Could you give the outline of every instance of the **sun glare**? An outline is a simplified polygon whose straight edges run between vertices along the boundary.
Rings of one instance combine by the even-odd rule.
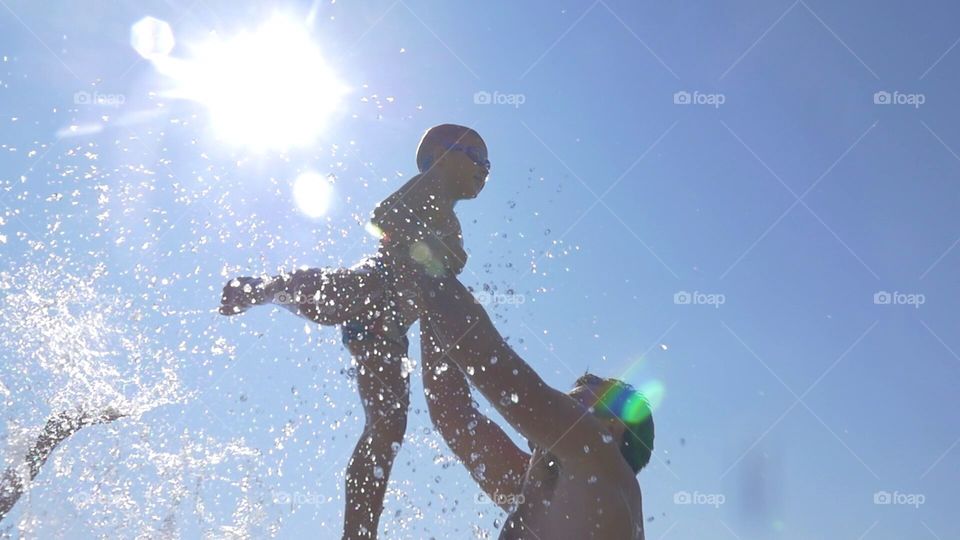
[[[214,34],[207,41],[191,47],[192,56],[184,60],[167,57],[152,58],[157,70],[175,80],[175,88],[166,95],[198,101],[208,108],[216,132],[223,141],[245,146],[255,150],[283,150],[313,143],[326,126],[347,90],[327,64],[319,48],[311,38],[306,25],[283,17],[274,17],[255,30],[243,32],[227,39]]]

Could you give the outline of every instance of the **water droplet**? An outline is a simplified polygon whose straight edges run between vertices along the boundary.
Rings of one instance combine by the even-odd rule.
[[[401,360],[401,376],[406,379],[414,370],[415,366],[414,362],[408,357],[404,356]]]

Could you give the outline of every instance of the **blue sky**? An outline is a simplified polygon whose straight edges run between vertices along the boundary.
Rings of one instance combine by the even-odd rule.
[[[188,56],[189,44],[215,28],[222,36],[255,26],[269,14],[255,3],[212,0],[83,4],[2,0],[0,21],[0,273],[44,265],[56,274],[87,276],[101,263],[100,294],[128,297],[146,313],[139,319],[113,307],[114,337],[146,336],[179,376],[184,399],[79,435],[58,450],[64,461],[44,474],[9,520],[38,519],[37,532],[83,538],[145,526],[118,508],[118,489],[189,536],[232,522],[238,501],[253,492],[267,517],[255,533],[295,537],[340,529],[343,471],[363,418],[335,330],[309,328],[286,312],[266,309],[229,321],[212,313],[226,275],[272,271],[285,264],[350,265],[375,247],[357,221],[414,172],[415,143],[425,128],[444,121],[472,125],[487,140],[494,172],[480,198],[458,205],[470,258],[463,282],[517,295],[523,302],[490,306],[498,328],[547,381],[563,389],[585,370],[665,389],[657,411],[656,458],[641,475],[648,538],[953,538],[960,533],[951,515],[960,464],[956,385],[960,379],[956,312],[960,142],[954,97],[960,60],[955,6],[943,1],[918,6],[884,2],[740,2],[732,3],[534,2],[473,5],[412,0],[324,3],[316,7],[312,36],[351,91],[313,147],[257,154],[215,140],[202,104],[157,96],[170,83],[129,46],[129,26],[147,14],[169,22],[178,41],[173,56]],[[502,522],[503,515],[475,502],[476,487],[429,428],[417,369],[409,430],[385,509],[386,538],[467,537]],[[242,490],[243,456],[201,466],[185,503],[137,494],[179,475],[157,469],[146,447],[186,456],[191,439],[208,451],[237,440],[260,455],[249,459],[256,481]],[[4,421],[41,425],[56,378],[24,360],[25,340],[3,346]],[[313,220],[298,212],[290,193],[293,177],[307,169],[336,176],[334,202],[327,217]],[[89,514],[77,508],[76,495],[90,492],[98,474],[115,490]],[[120,106],[75,104],[77,91],[124,96]],[[105,125],[97,134],[57,138],[58,129],[95,122]],[[291,2],[274,8],[304,20],[312,4]],[[157,378],[156,364],[120,367]],[[3,290],[10,296],[34,277],[24,277]],[[6,302],[7,320],[24,317]]]

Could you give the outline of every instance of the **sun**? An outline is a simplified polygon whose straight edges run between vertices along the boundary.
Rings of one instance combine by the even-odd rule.
[[[193,100],[205,105],[218,138],[226,142],[244,146],[256,151],[281,150],[311,145],[325,129],[348,90],[328,64],[305,24],[283,16],[274,16],[253,31],[244,31],[228,38],[213,34],[206,41],[189,47],[192,55],[183,59],[155,54],[149,57],[160,72],[174,80],[174,88],[165,95]]]

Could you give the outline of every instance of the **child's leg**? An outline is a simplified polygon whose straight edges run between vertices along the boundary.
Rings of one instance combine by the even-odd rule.
[[[237,315],[256,305],[274,304],[320,324],[329,325],[341,324],[357,315],[382,296],[386,281],[376,259],[371,258],[349,269],[316,268],[302,269],[268,278],[241,277],[233,279],[225,285],[221,298],[220,313],[224,315]]]
[[[382,277],[373,267],[373,263],[365,262],[350,269],[315,269],[297,270],[291,274],[283,287],[283,292],[274,296],[274,302],[297,314],[320,324],[329,325],[341,324],[354,317],[382,295],[384,284]]]
[[[402,361],[408,352],[408,342],[400,327],[388,333],[372,326],[383,323],[383,317],[372,323],[363,320],[353,321],[344,328],[344,339],[359,367],[357,374],[358,387],[365,414],[365,427],[353,453],[346,472],[346,502],[343,539],[376,538],[386,489],[395,456],[402,443],[406,428],[409,399],[409,379],[402,374]],[[364,329],[358,332],[357,325]]]

